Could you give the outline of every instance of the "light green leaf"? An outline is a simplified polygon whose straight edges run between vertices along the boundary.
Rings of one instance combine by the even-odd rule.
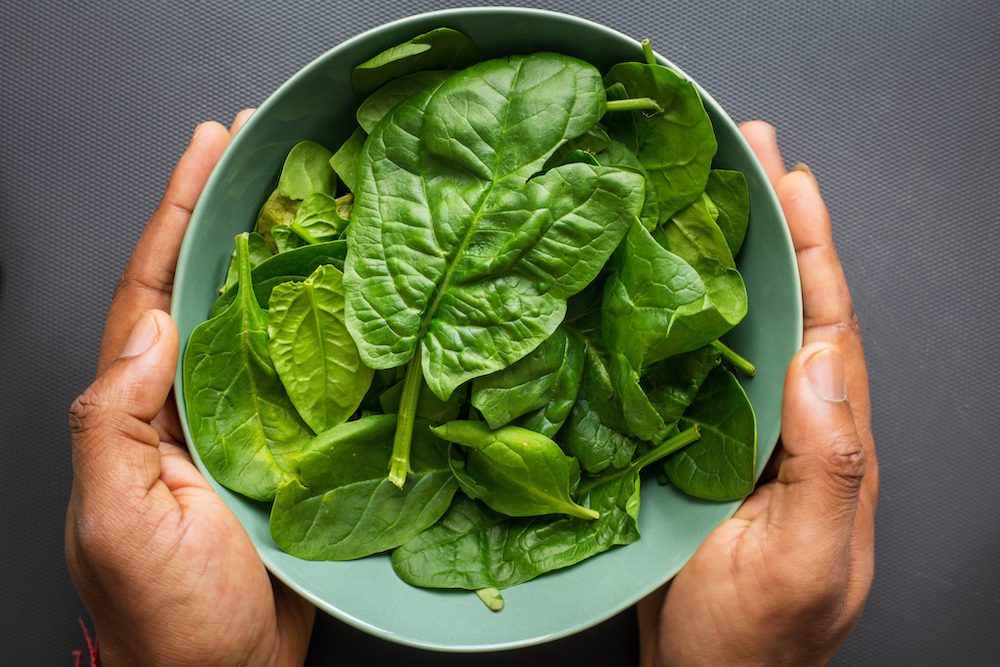
[[[359,159],[367,134],[361,128],[357,128],[329,159],[329,164],[349,190],[355,191]]]
[[[356,115],[359,124],[365,132],[371,133],[377,124],[395,108],[400,103],[411,96],[424,90],[430,86],[439,83],[453,74],[454,70],[428,70],[406,75],[392,81],[383,86],[373,93],[359,106]]]
[[[225,311],[195,328],[189,339],[184,357],[184,397],[193,443],[207,469],[220,484],[256,500],[270,500],[295,469],[295,454],[313,435],[290,401],[270,360],[267,344],[268,315],[259,307],[250,284],[250,257],[247,234],[240,234],[236,241],[239,275],[235,299]]]
[[[362,364],[355,345],[344,323],[343,274],[332,265],[319,266],[304,282],[288,282],[278,286],[272,291],[269,302],[268,348],[275,368],[292,402],[304,420],[318,434],[347,420],[358,407],[372,381],[373,371]]]
[[[329,164],[332,154],[327,148],[313,141],[302,141],[293,146],[285,160],[276,190],[279,195],[291,200],[302,200],[314,193],[333,194],[336,184],[333,171]]]

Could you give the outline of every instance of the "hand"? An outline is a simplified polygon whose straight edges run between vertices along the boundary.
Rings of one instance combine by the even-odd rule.
[[[74,477],[66,523],[66,554],[72,578],[95,623],[104,665],[300,665],[304,662],[315,608],[268,575],[243,527],[193,465],[185,446],[171,392],[178,354],[177,330],[167,311],[180,244],[193,207],[211,171],[239,126],[249,117],[249,110],[238,115],[230,132],[218,123],[200,124],[176,168],[163,199],[140,240],[121,279],[111,306],[102,343],[97,379],[73,404],[70,415]]]
[[[813,665],[828,662],[856,624],[870,588],[873,566],[873,521],[878,489],[878,476],[870,420],[869,390],[861,340],[845,278],[833,245],[829,217],[813,175],[804,167],[786,173],[772,126],[754,120],[741,128],[772,182],[788,222],[800,272],[804,313],[804,344],[787,369],[783,401],[781,446],[771,462],[777,478],[759,486],[733,517],[716,528],[671,583],[639,604],[640,648],[643,665],[741,665]]]

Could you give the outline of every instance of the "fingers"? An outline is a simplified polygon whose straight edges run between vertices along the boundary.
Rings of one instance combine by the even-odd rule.
[[[796,255],[802,288],[804,337],[804,344],[823,342],[837,345],[844,359],[847,389],[856,424],[866,451],[869,471],[865,481],[865,500],[862,508],[866,514],[873,514],[877,495],[878,473],[871,427],[871,410],[868,378],[860,332],[848,284],[834,245],[829,213],[821,196],[816,178],[803,164],[777,181],[776,191],[787,221]]]
[[[160,204],[139,240],[130,260],[119,281],[106,324],[98,368],[99,373],[103,372],[118,355],[129,332],[143,311],[153,308],[164,310],[169,309],[173,278],[181,242],[193,208],[212,170],[224,151],[230,138],[229,132],[220,123],[206,122],[198,126],[192,137],[188,148],[179,161]]]
[[[247,108],[240,111],[235,117],[230,126],[229,132],[231,136],[235,137],[235,136],[251,117],[256,110],[255,108]]]
[[[70,413],[73,453],[74,487],[88,495],[112,495],[119,497],[135,492],[142,496],[160,477],[159,436],[150,422],[163,406],[171,388],[177,361],[177,331],[171,318],[163,311],[151,310],[142,314],[121,347],[119,355],[94,382],[72,405]]]
[[[852,541],[861,488],[866,470],[866,456],[848,398],[843,356],[835,345],[816,343],[805,347],[797,353],[788,369],[782,407],[782,440],[787,457],[781,464],[768,506],[768,529],[790,549],[814,555],[819,551],[844,551],[845,559]]]
[[[785,175],[786,169],[778,147],[775,127],[765,122],[758,120],[751,120],[740,125],[741,132],[760,162],[771,183],[775,185],[780,178]]]

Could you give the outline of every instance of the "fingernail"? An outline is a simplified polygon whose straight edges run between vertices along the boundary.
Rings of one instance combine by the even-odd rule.
[[[842,402],[847,400],[843,360],[839,352],[832,347],[815,353],[806,363],[806,373],[813,390],[821,399],[831,402]]]
[[[121,358],[127,358],[139,356],[151,347],[158,337],[159,331],[156,321],[152,313],[148,312],[142,315],[134,326],[119,356]]]
[[[811,169],[805,163],[799,162],[792,168],[796,171],[799,171],[804,173],[809,176],[814,178],[814,175]]]

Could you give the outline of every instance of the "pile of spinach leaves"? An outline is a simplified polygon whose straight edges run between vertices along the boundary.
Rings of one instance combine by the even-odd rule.
[[[679,491],[702,498],[728,501],[749,494],[754,481],[756,431],[752,407],[729,365],[752,373],[752,366],[718,340],[747,314],[747,295],[735,262],[750,216],[744,175],[710,166],[717,147],[712,125],[694,85],[657,61],[644,41],[645,62],[622,62],[604,73],[576,58],[547,52],[486,60],[463,34],[442,27],[387,50],[355,68],[352,81],[360,98],[356,129],[335,152],[310,140],[293,146],[252,232],[238,235],[230,267],[210,318],[192,332],[184,357],[184,399],[195,446],[205,466],[221,484],[252,499],[272,502],[270,525],[274,541],[286,552],[305,559],[353,559],[390,550],[397,575],[416,586],[474,589],[492,609],[502,606],[500,590],[638,538],[640,471],[654,462]]]

